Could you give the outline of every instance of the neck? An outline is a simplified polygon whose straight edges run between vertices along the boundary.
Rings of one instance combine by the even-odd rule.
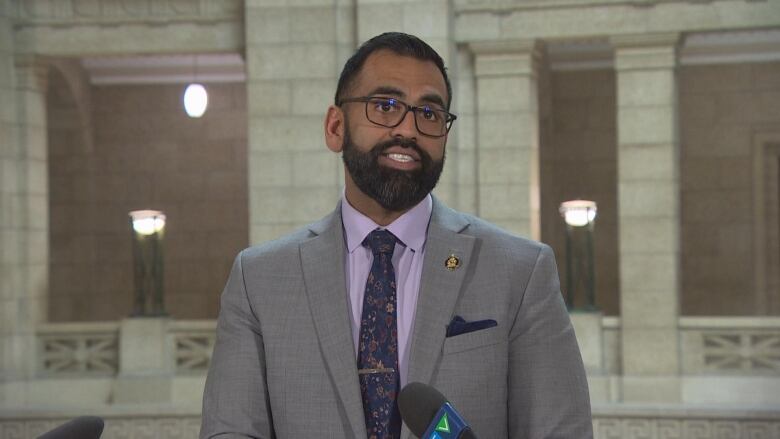
[[[363,193],[358,189],[354,187],[352,191],[348,186],[345,192],[346,198],[350,205],[358,211],[369,218],[377,224],[381,226],[387,226],[397,219],[410,209],[398,211],[392,211],[384,208],[374,200]]]
[[[350,205],[358,211],[369,218],[377,224],[381,226],[386,226],[390,224],[410,209],[399,211],[394,211],[386,209],[369,196],[362,192],[352,181],[348,173],[346,175],[347,182],[345,190],[345,196]]]

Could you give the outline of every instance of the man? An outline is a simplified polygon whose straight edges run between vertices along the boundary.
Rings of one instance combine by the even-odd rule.
[[[340,77],[334,105],[328,109],[324,127],[327,147],[343,156],[346,172],[344,196],[334,212],[320,221],[279,240],[243,251],[237,258],[222,297],[215,349],[205,389],[201,437],[304,438],[409,438],[409,431],[401,425],[395,398],[405,383],[424,382],[442,391],[482,438],[592,438],[586,378],[574,333],[560,293],[554,258],[548,246],[511,235],[479,219],[451,210],[430,195],[443,168],[447,135],[455,116],[448,112],[452,92],[442,59],[426,43],[408,34],[386,33],[369,40],[348,60]]]

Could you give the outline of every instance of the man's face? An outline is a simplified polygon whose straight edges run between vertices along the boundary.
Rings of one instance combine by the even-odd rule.
[[[419,203],[435,186],[443,169],[444,157],[436,161],[412,140],[401,138],[388,140],[377,143],[367,151],[353,143],[349,131],[349,125],[347,124],[344,140],[342,158],[354,184],[365,194],[369,196],[386,209],[392,211],[405,211]],[[402,153],[418,157],[419,168],[410,170],[403,170],[388,166],[380,165],[380,160],[383,156],[387,157],[389,151],[399,148],[409,150]]]
[[[427,136],[417,130],[413,112],[408,112],[398,127],[390,128],[377,125],[366,118],[366,104],[362,102],[344,103],[344,136],[342,144],[343,160],[350,177],[346,184],[354,184],[363,193],[389,211],[405,211],[417,204],[435,187],[443,168],[445,153],[446,136],[440,137]],[[426,105],[443,109],[448,99],[443,76],[434,63],[395,54],[389,51],[379,51],[369,56],[346,97],[381,97],[394,98],[414,106]]]

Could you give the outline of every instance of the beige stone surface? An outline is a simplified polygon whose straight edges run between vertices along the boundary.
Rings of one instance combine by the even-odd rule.
[[[111,397],[114,403],[120,405],[162,404],[171,402],[172,398],[172,382],[170,377],[121,377],[112,382]]]
[[[654,144],[668,144],[676,141],[676,121],[675,116],[676,112],[673,105],[648,106],[621,106],[618,115],[618,135],[619,143],[623,145]]]
[[[674,218],[679,215],[679,195],[678,184],[673,180],[661,181],[657,179],[649,180],[637,180],[627,176],[624,181],[621,175],[621,180],[618,184],[618,192],[621,217],[628,218],[669,217]]]
[[[752,140],[754,133],[780,122],[780,111],[767,107],[762,96],[772,97],[780,88],[773,77],[780,76],[780,62],[768,62],[736,65],[701,66],[685,66],[680,71],[681,135],[681,246],[682,250],[681,273],[682,288],[681,311],[688,315],[729,315],[752,314],[759,307],[760,293],[753,289],[756,282],[752,269],[754,225],[753,216],[754,197]]]
[[[625,176],[626,181],[634,179],[644,181],[650,180],[673,181],[678,178],[679,170],[678,168],[679,158],[678,154],[673,146],[668,144],[646,144],[636,146],[630,145],[626,145],[621,148],[619,153],[620,159],[618,163],[619,168],[618,171],[621,176]]]
[[[677,328],[673,326],[665,328],[629,327],[623,326],[622,333],[624,340],[629,339],[631,343],[622,342],[623,373],[626,378],[634,377],[639,378],[643,376],[651,380],[658,379],[663,380],[665,376],[676,377],[679,372],[679,356],[669,355],[668,351],[677,351],[678,343]],[[624,401],[638,401],[625,396]],[[646,397],[640,397],[639,401],[647,401]],[[672,399],[666,401],[673,402],[676,400]]]
[[[621,401],[633,401],[637,403],[663,404],[669,401],[678,401],[682,399],[681,388],[681,378],[675,374],[665,375],[667,376],[651,377],[634,376],[628,375],[621,377]],[[655,359],[647,358],[648,362]]]
[[[602,319],[602,314],[598,312],[588,313],[581,312],[571,313],[571,318],[586,371],[590,375],[601,375],[604,371],[604,355]]]
[[[513,232],[536,239],[540,239],[539,170],[539,146],[538,85],[537,80],[538,52],[534,42],[523,41],[494,46],[481,44],[470,46],[474,55],[476,83],[477,153],[478,214],[489,220],[513,223]]]
[[[310,188],[316,188],[324,186],[329,187],[338,186],[343,184],[343,180],[339,178],[338,168],[343,166],[340,156],[324,148],[319,153],[300,152],[292,153],[293,187]]]
[[[249,133],[250,137],[258,140],[250,143],[250,151],[277,151],[282,150],[315,151],[321,152],[325,149],[323,133],[323,115],[295,116],[254,118],[250,124]],[[325,103],[323,110],[328,107]]]
[[[316,78],[321,79],[332,78],[336,69],[335,44],[326,42],[318,42],[314,43],[293,43],[281,45],[275,45],[265,44],[254,47],[246,54],[247,71],[252,80],[271,80]]]
[[[678,402],[680,398],[679,383],[665,378],[679,374],[679,357],[677,319],[679,315],[680,277],[679,227],[680,207],[677,118],[677,87],[675,73],[677,34],[646,34],[637,36],[613,37],[617,75],[618,187],[618,214],[620,243],[621,347],[623,374],[623,401],[657,401]],[[655,157],[667,171],[661,175],[634,174],[630,170],[642,166],[646,157],[635,153],[638,147],[647,144],[655,145]],[[665,227],[640,231],[622,225],[647,223],[659,219],[665,223]]]
[[[235,52],[240,50],[243,45],[243,33],[239,20],[208,23],[183,22],[157,26],[145,24],[128,23],[117,26],[67,26],[25,27],[17,31],[17,46],[21,51],[63,56],[125,54],[142,52],[149,53],[186,53],[194,51],[211,52]]]
[[[658,312],[675,311],[678,303],[677,297],[669,295],[669,291],[678,291],[679,276],[677,264],[679,256],[673,253],[653,252],[629,252],[623,245],[621,253],[621,293],[631,295],[625,299],[634,300],[633,296],[646,292],[653,292],[657,294],[665,294],[670,296],[665,301],[658,299],[658,304],[663,306],[657,310]],[[667,316],[657,316],[666,322],[673,321]],[[641,316],[631,316],[631,318],[641,318]],[[631,310],[641,311],[635,307]],[[647,308],[644,312],[650,312]],[[621,315],[625,316],[622,310]]]
[[[522,38],[574,38],[610,34],[634,34],[640,29],[644,32],[651,33],[677,31],[706,31],[776,26],[780,19],[780,9],[774,1],[759,3],[729,2],[712,4],[670,3],[654,3],[652,7],[640,8],[630,4],[611,4],[585,5],[573,2],[569,7],[540,7],[541,3],[509,2],[496,3],[490,2],[479,6],[465,0],[455,4],[455,40],[461,42],[503,40]]]
[[[174,367],[172,363],[174,347],[172,341],[167,336],[171,322],[169,318],[145,317],[123,319],[120,324],[119,355],[120,362],[119,367],[120,377],[131,377],[165,375],[172,373]]]

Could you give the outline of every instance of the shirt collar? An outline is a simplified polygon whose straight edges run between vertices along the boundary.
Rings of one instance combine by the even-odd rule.
[[[352,253],[363,241],[370,232],[376,229],[385,229],[389,231],[400,240],[402,244],[416,252],[421,251],[426,241],[428,225],[431,217],[432,207],[432,198],[429,193],[423,200],[386,227],[382,227],[350,205],[345,195],[342,195],[341,210],[348,252]]]

